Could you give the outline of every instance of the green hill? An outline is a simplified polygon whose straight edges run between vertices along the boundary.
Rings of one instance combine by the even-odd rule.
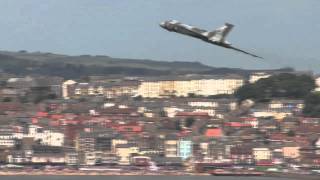
[[[166,61],[141,60],[137,59],[114,58],[107,56],[93,56],[89,55],[73,56],[64,55],[49,53],[35,52],[31,53],[24,51],[16,52],[0,51],[0,69],[4,72],[20,75],[46,75],[61,76],[67,78],[77,78],[82,76],[99,75],[122,75],[149,76],[185,74],[231,74],[229,73],[235,74],[246,75],[252,71],[233,68],[216,68],[201,64],[200,62],[186,62],[176,61],[172,62]]]

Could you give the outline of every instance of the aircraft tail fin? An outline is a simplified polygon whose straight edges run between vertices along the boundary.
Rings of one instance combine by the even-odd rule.
[[[233,29],[234,25],[228,23],[224,23],[226,24],[221,27],[213,31],[208,33],[208,38],[213,41],[224,42],[226,37],[232,29]]]

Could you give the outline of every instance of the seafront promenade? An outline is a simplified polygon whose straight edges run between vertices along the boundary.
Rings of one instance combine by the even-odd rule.
[[[159,171],[155,172],[149,171],[136,171],[132,172],[126,171],[91,171],[69,170],[61,170],[57,171],[57,170],[53,171],[47,170],[43,171],[43,170],[10,170],[6,171],[0,171],[0,177],[3,176],[212,176],[208,173],[196,173],[188,172],[166,171]],[[301,174],[295,173],[266,173],[262,176],[265,177],[276,178],[295,179],[314,180],[318,180],[320,179],[320,175]]]

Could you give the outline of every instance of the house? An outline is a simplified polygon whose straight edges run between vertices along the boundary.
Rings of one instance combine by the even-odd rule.
[[[135,124],[127,124],[121,125],[122,124],[112,127],[117,131],[121,133],[141,133],[143,131],[143,127],[141,125]]]
[[[136,145],[132,144],[119,144],[115,146],[116,150],[116,154],[119,158],[119,164],[122,165],[128,165],[130,164],[130,160],[133,154],[137,154],[139,153],[139,149]]]
[[[12,149],[10,148],[0,148],[0,164],[11,163],[9,162],[8,161],[8,157],[12,151]]]
[[[205,136],[211,138],[219,138],[223,136],[223,133],[221,128],[207,128],[207,130],[205,132]]]
[[[227,159],[229,159],[227,152],[226,144],[224,142],[218,141],[211,141],[208,145],[208,154],[206,156],[208,159],[221,161]]]
[[[130,164],[136,166],[149,166],[150,162],[151,162],[151,158],[147,156],[133,156],[131,159],[131,160]]]
[[[1,126],[0,129],[0,147],[11,148],[9,147],[14,147],[16,144],[16,138],[14,137],[14,133],[12,128],[9,126]]]
[[[225,122],[224,125],[225,127],[236,128],[250,128],[253,126],[250,124],[248,124],[240,122]]]
[[[177,154],[179,155],[177,156],[182,158],[182,160],[186,160],[188,158],[192,156],[192,141],[187,139],[180,139],[178,142],[178,151]]]
[[[316,76],[318,77],[315,77],[315,82],[316,86],[315,90],[316,92],[320,91],[320,76]]]
[[[92,152],[84,152],[84,155],[83,164],[87,165],[92,166],[96,165],[97,159],[99,158],[99,154],[95,151],[90,151]]]
[[[271,160],[272,158],[272,153],[270,149],[268,148],[252,148],[253,156],[255,161],[257,162],[265,160]]]
[[[75,166],[79,164],[78,154],[79,153],[73,150],[70,150],[66,152],[65,155],[65,164],[71,166]]]
[[[51,146],[35,145],[31,147],[33,151],[31,158],[31,163],[36,164],[46,165],[49,164],[53,165],[58,164],[65,164],[65,153],[62,147]]]
[[[206,112],[177,112],[175,116],[176,117],[186,118],[191,117],[198,119],[207,119],[209,118],[209,114]]]
[[[253,117],[241,117],[240,120],[245,124],[250,124],[252,128],[258,128],[259,122],[257,118]]]
[[[301,161],[299,162],[313,166],[318,167],[320,166],[320,154],[316,152],[318,151],[318,149],[314,147],[304,147],[300,148]]]
[[[300,157],[300,147],[296,146],[286,146],[282,148],[282,150],[284,158],[289,159],[296,159]]]
[[[78,151],[85,152],[104,151],[112,152],[113,143],[113,139],[116,135],[113,130],[107,129],[106,129],[101,131],[87,132],[80,132],[77,138],[76,139],[76,148]]]
[[[176,136],[174,135],[167,135],[165,140],[164,143],[164,151],[165,157],[178,157],[178,140]]]
[[[231,147],[230,154],[231,154],[231,158],[233,162],[233,164],[238,165],[252,165],[254,162],[254,160],[252,148],[251,146],[242,145],[238,145],[240,146]]]
[[[117,165],[119,161],[119,157],[115,154],[117,153],[105,151],[100,151],[98,152],[99,156],[97,159],[96,164],[97,165]]]
[[[128,141],[125,139],[119,137],[115,137],[114,139],[113,137],[111,144],[112,142],[112,152],[115,152],[116,150],[116,146],[120,144],[128,144]]]

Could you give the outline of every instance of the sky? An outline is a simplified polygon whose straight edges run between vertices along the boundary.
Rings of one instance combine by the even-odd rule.
[[[264,69],[288,67],[293,67],[299,70],[312,70],[320,74],[320,0],[0,0],[0,49],[13,51],[26,50],[32,52],[38,51],[74,55],[107,55],[112,57],[174,61],[197,61],[215,67],[230,67],[252,69]],[[160,21],[175,19],[183,23],[196,26],[211,31],[221,26],[226,22],[234,24],[234,28],[227,38],[234,46],[266,58],[261,60],[227,49],[212,45],[190,37],[166,31],[159,27]]]

